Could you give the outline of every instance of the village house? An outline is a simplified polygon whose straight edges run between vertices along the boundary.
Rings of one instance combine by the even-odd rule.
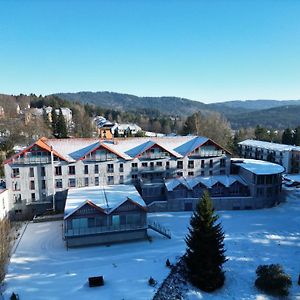
[[[102,187],[96,186],[91,187],[70,189],[67,196],[64,214],[64,238],[68,247],[96,244],[107,244],[115,242],[143,239],[147,238],[147,210],[146,205],[142,198],[133,185],[115,185]]]

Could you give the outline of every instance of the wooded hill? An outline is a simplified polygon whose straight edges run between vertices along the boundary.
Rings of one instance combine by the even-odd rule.
[[[233,129],[237,129],[243,127],[253,127],[259,125],[271,128],[282,129],[289,127],[295,127],[299,125],[300,100],[287,100],[283,101],[273,100],[264,100],[232,101],[208,104],[183,98],[173,97],[140,97],[132,95],[109,92],[80,92],[78,93],[62,93],[56,94],[59,98],[84,103],[88,103],[108,109],[112,109],[124,111],[137,111],[141,110],[158,111],[163,115],[168,116],[179,116],[186,117],[198,111],[203,113],[218,112],[224,115],[230,122]]]

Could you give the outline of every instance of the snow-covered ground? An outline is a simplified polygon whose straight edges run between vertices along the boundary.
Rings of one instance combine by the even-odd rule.
[[[21,300],[68,299],[76,300],[93,299],[151,299],[157,288],[149,287],[148,280],[151,275],[160,284],[167,275],[170,270],[164,266],[167,258],[172,262],[185,251],[185,244],[184,240],[191,213],[182,213],[163,213],[149,214],[150,218],[164,225],[172,231],[172,239],[168,240],[149,230],[153,242],[143,241],[105,246],[100,246],[72,249],[67,250],[64,245],[61,236],[62,231],[61,222],[35,223],[29,224],[16,251],[11,260],[5,282],[5,300],[13,291],[19,294]],[[300,270],[300,191],[295,189],[290,191],[288,202],[274,208],[261,210],[245,211],[229,211],[219,212],[226,235],[225,243],[229,260],[225,265],[226,275],[226,283],[224,288],[212,294],[207,294],[190,288],[187,298],[194,299],[270,299],[254,288],[255,272],[256,267],[260,264],[280,263],[293,278],[293,287],[291,288],[290,299],[300,299],[300,287],[296,284]],[[103,274],[105,282],[103,287],[89,288],[87,284],[87,277]]]

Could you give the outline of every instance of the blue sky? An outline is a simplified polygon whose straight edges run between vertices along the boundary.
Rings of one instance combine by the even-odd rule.
[[[267,1],[261,0],[239,1],[174,1],[170,0],[132,1],[45,1],[16,1],[0,0],[0,93],[16,94],[25,93],[47,94],[57,92],[96,91],[111,91],[128,93],[144,96],[177,96],[207,102],[241,99],[300,99],[300,0]]]

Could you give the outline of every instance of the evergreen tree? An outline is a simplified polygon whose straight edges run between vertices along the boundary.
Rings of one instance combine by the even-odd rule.
[[[282,144],[292,145],[294,144],[293,137],[293,133],[291,129],[290,128],[286,128],[283,133],[282,136]]]
[[[187,245],[187,250],[185,259],[191,282],[195,286],[206,292],[211,292],[223,286],[225,279],[224,271],[222,270],[222,266],[227,260],[225,255],[224,242],[224,234],[220,223],[216,223],[219,217],[214,212],[213,205],[209,193],[205,191],[192,216],[190,222],[189,232],[185,240]]]
[[[295,130],[293,141],[293,144],[297,146],[299,146],[300,144],[300,126],[298,126]]]
[[[262,126],[257,125],[255,129],[255,136],[256,140],[267,141],[271,140],[270,139],[268,131],[265,127],[260,127]]]
[[[64,116],[63,116],[61,108],[59,110],[59,114],[57,120],[57,137],[60,138],[67,138],[68,136],[67,128]]]

